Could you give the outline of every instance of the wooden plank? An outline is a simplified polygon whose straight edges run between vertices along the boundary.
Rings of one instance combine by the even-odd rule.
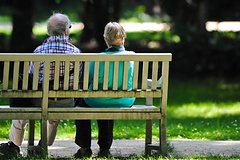
[[[38,90],[38,82],[39,68],[39,64],[40,62],[39,61],[35,61],[34,64],[34,68],[33,81],[33,85],[32,83],[33,87],[33,90]]]
[[[148,73],[148,63],[149,65],[148,61],[144,61],[143,64],[142,77],[141,84],[141,88],[142,90],[146,90],[147,89],[147,85]]]
[[[163,118],[160,122],[160,127],[159,125],[160,131],[160,142],[161,152],[162,150],[163,154],[166,154],[167,149],[166,134],[166,112],[167,104],[168,88],[168,84],[169,68],[169,62],[163,62],[162,65],[162,77],[163,81],[162,84],[162,88],[163,92],[161,102],[160,100],[161,106],[161,111]]]
[[[139,61],[136,62],[135,60],[134,65],[134,69],[133,82],[133,90],[137,90],[138,88],[138,80],[139,66]]]
[[[113,80],[113,88],[111,89],[116,90],[118,90],[118,83],[119,69],[119,61],[115,61],[114,64],[114,72],[113,77],[114,75]]]
[[[88,90],[89,80],[89,73],[90,63],[91,62],[87,61],[85,62],[84,63],[84,70],[83,74],[84,72],[83,81],[83,90],[86,91]]]
[[[60,119],[59,117],[61,117],[61,119],[94,119],[95,120],[100,119],[104,120],[108,119],[127,120],[131,120],[149,119],[154,120],[161,119],[161,117],[160,108],[159,108],[152,106],[146,106],[142,105],[144,106],[139,106],[135,108],[82,108],[84,107],[76,108],[49,108],[49,115],[48,115],[50,119]]]
[[[142,98],[149,97],[160,98],[162,94],[161,89],[159,89],[155,91],[148,90],[146,91],[136,90],[138,91],[109,91],[111,90],[105,91],[76,91],[70,90],[66,92],[64,91],[58,90],[60,91],[49,91],[49,97],[54,98],[70,98],[72,97],[77,98],[92,97],[90,98],[108,97],[116,98],[117,97],[131,97]],[[1,98],[1,94],[0,96]]]
[[[70,62],[69,61],[65,61],[64,64],[64,85],[63,89],[65,90],[69,90],[69,76],[70,66]]]
[[[10,71],[9,70],[10,66],[10,62],[9,61],[5,61],[4,64],[3,76],[3,80],[2,84],[3,82],[2,88],[3,90],[7,90],[8,89],[9,81],[9,75]]]
[[[105,61],[104,64],[104,75],[103,86],[103,90],[108,90],[108,86],[109,72],[109,61]]]
[[[156,90],[157,88],[157,83],[158,69],[158,61],[154,61],[152,65],[152,78],[151,76],[152,80],[151,90]]]
[[[80,67],[79,69],[80,65],[80,61],[79,63],[78,61],[74,63],[74,76],[73,74],[74,78],[73,90],[75,90],[79,89],[79,78],[80,74],[79,76],[80,72],[79,74],[80,70],[79,71]]]
[[[20,62],[19,61],[15,61],[14,64],[13,78],[13,82],[12,89],[14,90],[18,90],[18,86],[19,74],[19,70]]]
[[[23,68],[24,66],[23,71],[23,79],[22,90],[28,90],[28,84],[29,80],[28,82],[29,76],[29,64],[30,66],[29,61],[24,61],[24,63]]]
[[[41,98],[42,96],[42,91],[25,91],[19,90],[15,91],[11,90],[6,90],[8,91],[0,91],[0,98]]]
[[[98,90],[98,85],[99,71],[99,62],[94,62],[94,70],[93,83],[93,90]]]
[[[62,62],[56,61],[55,61],[54,76],[54,84],[53,88],[54,90],[58,90],[59,88],[59,78],[60,74],[59,76],[60,72],[60,63]]]
[[[125,61],[124,64],[124,70],[123,81],[123,85],[122,90],[128,90],[128,68],[129,62]]]
[[[68,119],[74,120],[78,119],[85,120],[107,120],[111,119],[118,120],[156,120],[161,119],[161,114],[159,113],[146,113],[148,112],[135,113],[131,112],[127,113],[117,113],[115,112],[110,114],[108,113],[104,113],[102,114],[98,112],[89,113],[85,113],[79,112],[81,113],[76,112],[72,113],[62,113],[56,112],[58,113],[49,113],[48,117],[50,118],[48,119],[53,119],[70,120]]]
[[[33,119],[41,119],[41,108],[34,108],[25,106],[28,108],[19,107],[3,108],[0,106],[0,119],[6,119],[4,120],[9,119],[9,120],[14,119],[26,119],[24,120]]]
[[[134,108],[115,108],[106,108],[109,106],[107,106],[104,108],[92,108],[86,107],[68,108],[64,107],[60,108],[49,108],[49,113],[54,112],[62,112],[69,113],[73,112],[92,113],[96,112],[101,113],[115,113],[113,112],[120,113],[128,113],[133,112],[138,113],[145,112],[152,113],[156,113],[154,112],[160,113],[160,108],[153,106],[139,105],[138,107]]]
[[[107,54],[91,53],[71,54],[45,54],[19,53],[11,53],[11,55],[8,53],[1,53],[1,61],[29,61],[29,60],[33,61],[37,61],[40,59],[44,61],[60,61],[64,60],[69,61],[76,61],[76,59],[79,59],[83,61],[106,61],[104,60],[119,61],[119,59],[120,59],[124,61],[143,61],[147,60],[149,61],[153,61],[157,59],[160,61],[171,61],[172,59],[172,54],[170,53],[145,53],[121,54],[112,54],[114,55]]]

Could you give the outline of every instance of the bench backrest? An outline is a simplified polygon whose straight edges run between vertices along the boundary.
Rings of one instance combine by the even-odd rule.
[[[29,53],[25,54],[17,53],[0,53],[0,61],[4,63],[2,85],[0,89],[0,97],[11,98],[9,97],[34,98],[43,98],[43,108],[47,108],[47,99],[50,98],[85,97],[131,97],[142,98],[151,97],[153,98],[166,96],[162,99],[167,99],[169,63],[171,60],[171,53],[140,53],[107,55],[95,53],[69,54],[35,54]],[[92,60],[95,64],[95,71],[98,71],[99,63],[104,60],[105,73],[108,73],[109,66],[110,62],[114,62],[114,69],[113,88],[108,88],[108,74],[104,74],[103,90],[98,90],[98,72],[95,72],[93,90],[91,91],[88,90],[89,78],[89,65]],[[118,64],[122,62],[126,69],[130,61],[134,61],[133,90],[127,90],[128,76],[128,71],[124,70],[123,81],[123,85],[122,90],[118,89]],[[65,62],[64,82],[64,86],[63,90],[58,90],[58,82],[54,80],[54,86],[52,90],[49,90],[49,85],[50,63],[55,61],[55,79],[59,80],[59,65],[61,62]],[[44,61],[44,77],[42,90],[38,90],[38,76],[39,70],[38,65],[40,61]],[[28,80],[29,64],[31,60],[35,63],[32,90],[28,89]],[[74,82],[72,91],[68,89],[69,71],[70,63],[74,63]],[[79,63],[84,61],[84,69],[82,77],[82,85],[79,84]],[[23,72],[23,80],[22,89],[18,90],[18,77],[20,72]],[[158,79],[162,76],[162,87],[158,89]],[[147,87],[151,78],[151,88]],[[22,63],[22,71],[19,69]],[[11,72],[11,68],[13,68],[13,72]],[[12,80],[9,78],[12,77]]]

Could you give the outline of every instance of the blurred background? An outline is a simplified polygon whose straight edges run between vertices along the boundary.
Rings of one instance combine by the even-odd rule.
[[[0,0],[0,53],[11,52],[25,53],[32,52],[44,39],[48,37],[46,33],[46,22],[53,12],[60,12],[68,15],[73,24],[71,32],[72,43],[81,49],[84,53],[105,51],[106,46],[103,37],[104,26],[110,21],[115,21],[119,22],[123,25],[127,32],[126,49],[138,52],[169,52],[173,54],[173,60],[170,65],[170,75],[193,76],[208,76],[234,78],[239,76],[240,64],[240,54],[239,50],[240,34],[239,36],[240,25],[239,21],[240,17],[240,1],[238,0],[173,0],[67,0]]]

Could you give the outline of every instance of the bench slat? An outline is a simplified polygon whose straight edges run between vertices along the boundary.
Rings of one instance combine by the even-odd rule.
[[[10,71],[9,69],[10,67],[10,62],[8,61],[4,61],[4,65],[3,78],[3,87],[2,85],[3,90],[7,90],[8,88],[9,83],[8,79]]]
[[[73,119],[71,120],[80,119],[101,120],[115,119],[120,120],[131,120],[129,119],[135,120],[139,120],[143,119],[148,120],[157,120],[161,119],[160,108],[153,106],[140,105],[136,105],[130,108],[87,108],[83,107],[73,108],[48,108],[49,118],[54,119],[59,119],[59,117],[63,118],[64,119]]]
[[[117,61],[121,60],[132,61],[142,61],[146,60],[149,61],[153,61],[157,59],[159,61],[171,61],[172,59],[172,54],[170,53],[145,53],[125,54],[113,54],[115,55],[105,54],[107,55],[102,54],[99,57],[99,53],[91,53],[71,54],[37,54],[33,55],[32,53],[1,53],[1,61],[20,61],[18,60],[25,61],[31,60],[34,61],[39,61],[40,59],[46,61],[76,61],[76,59],[80,60],[89,61],[96,61],[94,60],[101,61]]]
[[[4,91],[6,90],[0,90],[0,98],[42,98],[42,93],[44,92],[40,91],[29,91],[31,90],[27,91],[18,90],[16,91],[10,90]]]
[[[58,90],[60,91],[49,91],[49,97],[53,98],[70,97],[91,97],[95,98],[102,97],[129,97],[144,98],[149,97],[158,98],[162,96],[162,94],[161,90],[153,91],[133,91],[70,91],[66,92],[62,91]]]
[[[57,112],[58,113],[52,112],[48,112],[50,113],[48,117],[50,118],[48,119],[63,119],[67,120],[71,119],[74,120],[78,119],[85,120],[112,120],[110,119],[119,120],[157,120],[161,119],[161,115],[158,113],[154,113],[142,112],[138,113],[132,112],[122,113],[112,112],[110,115],[108,112],[104,113],[94,112],[89,113],[75,112],[68,113],[62,112],[61,113]],[[62,118],[59,118],[60,117]]]
[[[6,108],[6,105],[3,109],[2,106],[0,106],[0,119],[9,119],[7,120],[16,119],[22,119],[26,120],[31,119],[41,119],[41,115],[42,109],[40,108],[29,108],[31,107],[25,108],[16,108],[10,107],[12,108]]]
[[[13,81],[13,90],[17,90],[18,88],[18,81],[19,73],[18,75],[20,62],[15,62],[14,64],[14,68],[13,79],[16,79],[16,81]]]

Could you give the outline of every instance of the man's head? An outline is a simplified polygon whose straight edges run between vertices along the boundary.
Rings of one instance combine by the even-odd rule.
[[[106,44],[107,42],[108,47],[111,46],[117,46],[124,45],[125,40],[126,36],[125,30],[124,29],[119,23],[115,22],[109,22],[105,27],[104,34],[104,36],[103,34]]]
[[[55,13],[48,19],[47,26],[47,31],[49,36],[56,36],[65,35],[69,35],[69,29],[71,28],[71,24],[69,19],[67,15],[59,13]]]

